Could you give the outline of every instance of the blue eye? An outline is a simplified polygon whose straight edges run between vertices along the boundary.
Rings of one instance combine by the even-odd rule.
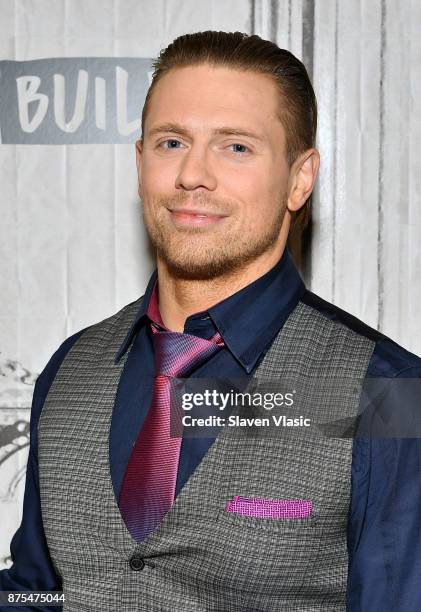
[[[182,144],[177,140],[173,139],[169,139],[167,140],[162,142],[159,146],[161,146],[163,144],[167,143],[178,144]],[[174,149],[178,147],[169,146],[167,147],[163,147],[169,149]]]
[[[234,147],[235,147],[238,149],[234,152],[241,153],[245,153],[249,151],[249,148],[244,145],[237,143],[235,143],[229,146]],[[239,149],[237,148],[241,148],[245,150],[238,150]]]

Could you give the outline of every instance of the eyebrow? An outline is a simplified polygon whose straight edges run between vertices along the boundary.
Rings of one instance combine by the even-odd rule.
[[[215,128],[211,131],[212,135],[235,136],[242,136],[251,138],[258,141],[262,142],[263,138],[257,133],[241,128],[237,128],[229,126],[224,126],[217,128]],[[151,137],[164,132],[187,136],[189,135],[189,131],[180,124],[172,123],[166,123],[153,127],[148,134]]]

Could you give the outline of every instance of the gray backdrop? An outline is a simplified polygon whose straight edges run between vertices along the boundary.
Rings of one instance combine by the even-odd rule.
[[[153,267],[141,223],[136,192],[134,141],[139,133],[141,108],[150,77],[150,60],[177,35],[190,31],[216,29],[252,32],[273,40],[303,59],[312,77],[319,105],[318,145],[322,161],[314,199],[313,229],[307,282],[311,289],[379,329],[411,350],[421,353],[421,322],[416,309],[421,297],[421,206],[421,158],[415,144],[421,141],[421,36],[421,4],[415,0],[281,0],[153,0],[0,0],[0,179],[1,183],[0,290],[0,567],[9,564],[9,540],[20,523],[28,446],[29,410],[35,378],[64,338],[76,331],[111,314],[140,295]]]

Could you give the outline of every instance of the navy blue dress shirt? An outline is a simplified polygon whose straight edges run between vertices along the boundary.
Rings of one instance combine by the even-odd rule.
[[[370,439],[358,438],[353,441],[351,500],[348,528],[349,567],[347,601],[347,612],[419,612],[421,608],[421,440],[414,438],[386,439]],[[349,314],[307,290],[287,250],[271,270],[244,288],[205,311],[191,315],[185,320],[184,332],[209,339],[218,329],[224,340],[225,347],[193,373],[196,377],[216,378],[222,370],[227,378],[250,378],[299,300],[318,310],[322,315],[340,322],[376,342],[367,373],[368,377],[407,378],[421,378],[421,359]],[[43,531],[40,503],[37,454],[37,424],[47,393],[66,354],[88,327],[67,339],[54,354],[36,381],[31,412],[30,429],[30,442],[21,525],[13,536],[10,547],[13,564],[10,569],[0,571],[0,590],[28,591],[33,590],[61,590],[61,581],[54,571]],[[135,441],[149,407],[153,388],[154,358],[147,313],[148,305],[157,280],[156,269],[150,278],[142,305],[125,339],[115,357],[116,363],[129,350],[116,396],[110,432],[109,459],[114,491],[117,501],[123,476]],[[176,487],[177,496],[213,442],[214,438],[183,438]],[[59,607],[7,607],[4,612],[11,610],[58,611]]]

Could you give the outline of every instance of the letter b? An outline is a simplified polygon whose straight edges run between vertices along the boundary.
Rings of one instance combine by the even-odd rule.
[[[23,131],[29,133],[33,133],[39,126],[42,122],[46,114],[48,107],[48,96],[41,93],[37,93],[41,80],[38,76],[23,76],[16,78],[17,86],[19,117],[20,124]],[[28,110],[29,104],[34,102],[38,102],[38,106],[34,115],[31,121],[29,119],[29,114]]]

